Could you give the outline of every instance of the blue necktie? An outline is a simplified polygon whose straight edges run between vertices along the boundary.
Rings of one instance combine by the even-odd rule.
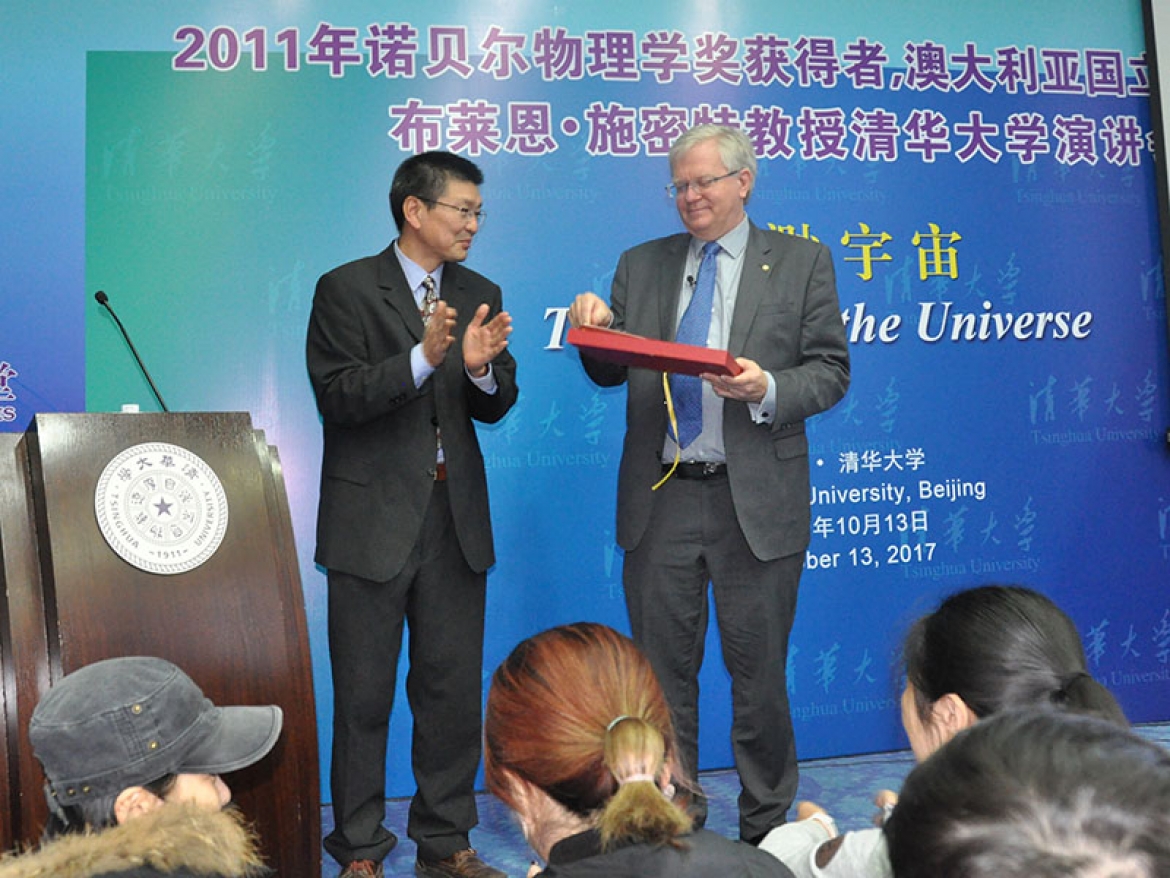
[[[721,248],[719,242],[711,241],[704,245],[697,279],[692,297],[679,324],[675,339],[678,343],[706,346],[711,320],[717,270],[716,259]],[[680,448],[686,448],[698,437],[702,429],[702,381],[698,377],[676,374],[671,376],[671,388],[677,419],[679,435],[678,444]]]

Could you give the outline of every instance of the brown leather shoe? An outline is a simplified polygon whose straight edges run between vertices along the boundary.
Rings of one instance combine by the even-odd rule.
[[[339,878],[384,878],[383,865],[370,860],[355,860],[346,865],[340,874]]]
[[[474,849],[468,848],[442,860],[427,861],[420,858],[416,860],[415,873],[420,878],[507,878],[506,873],[489,866],[480,859]]]

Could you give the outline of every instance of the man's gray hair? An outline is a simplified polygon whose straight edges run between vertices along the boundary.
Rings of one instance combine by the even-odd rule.
[[[677,138],[669,151],[669,159],[672,170],[680,158],[699,143],[709,140],[715,140],[720,157],[728,172],[735,172],[741,169],[748,169],[751,174],[751,185],[753,189],[757,176],[757,161],[753,144],[743,131],[733,127],[711,124],[702,124],[690,128]]]

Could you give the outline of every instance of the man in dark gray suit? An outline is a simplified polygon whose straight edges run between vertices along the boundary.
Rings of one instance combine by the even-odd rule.
[[[404,619],[410,624],[407,692],[414,720],[412,762],[417,788],[410,810],[408,834],[418,844],[417,875],[431,877],[502,878],[503,873],[484,865],[469,845],[469,831],[477,822],[473,785],[481,754],[482,662],[486,572],[494,561],[485,471],[473,421],[497,422],[516,401],[515,362],[506,349],[511,323],[496,285],[461,265],[482,222],[481,172],[473,163],[450,153],[432,151],[405,160],[394,176],[389,199],[400,237],[382,253],[342,265],[319,279],[307,333],[307,363],[325,433],[315,560],[328,570],[329,642],[335,698],[331,784],[335,827],[324,846],[344,867],[343,877],[382,876],[382,860],[398,841],[383,825],[386,746]]]
[[[651,241],[625,252],[619,260],[608,305],[592,292],[578,295],[569,311],[573,326],[606,326],[655,339],[680,340],[689,333],[697,344],[729,350],[743,370],[737,377],[703,375],[690,404],[685,382],[671,384],[680,433],[670,422],[661,373],[582,357],[587,374],[600,386],[628,383],[627,428],[618,481],[618,542],[625,551],[623,578],[633,637],[648,653],[674,711],[684,762],[695,771],[698,759],[698,681],[707,623],[708,585],[713,589],[724,662],[732,677],[733,749],[742,789],[739,801],[741,839],[754,843],[785,820],[797,787],[796,753],[786,687],[787,648],[810,525],[808,448],[804,420],[841,400],[849,384],[849,357],[830,253],[819,243],[757,228],[744,210],[755,182],[757,163],[750,140],[736,129],[704,124],[682,134],[670,151],[671,193],[687,232]],[[660,487],[677,454],[683,460]],[[701,795],[694,807],[701,819],[706,809]]]

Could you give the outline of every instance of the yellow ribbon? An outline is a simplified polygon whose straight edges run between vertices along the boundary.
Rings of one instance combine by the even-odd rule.
[[[663,371],[662,376],[665,400],[667,408],[670,427],[675,440],[675,452],[673,461],[670,468],[657,483],[652,486],[652,491],[658,490],[674,473],[680,461],[681,451],[677,418],[670,389],[668,374]]]

